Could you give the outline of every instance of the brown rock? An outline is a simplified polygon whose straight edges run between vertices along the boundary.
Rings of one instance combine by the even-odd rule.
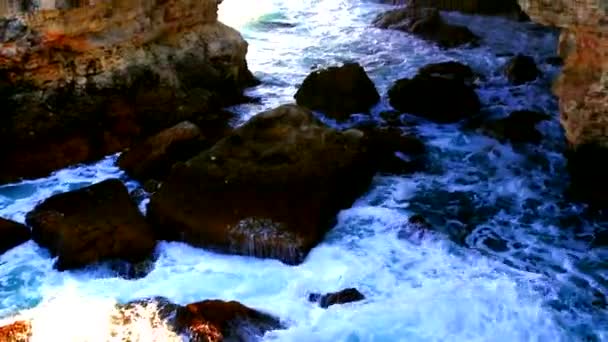
[[[562,30],[558,47],[559,54],[564,60],[562,71],[554,86],[554,91],[559,99],[562,123],[570,146],[568,155],[572,181],[582,199],[586,198],[592,202],[608,204],[608,186],[604,186],[607,167],[603,162],[608,150],[608,85],[605,80],[608,74],[608,13],[608,7],[605,1],[591,0],[579,0],[575,1],[565,0],[546,1],[534,0],[519,0],[520,4],[533,20],[545,25],[556,26]]]
[[[256,116],[211,148],[183,164],[175,165],[169,178],[151,199],[148,208],[148,216],[163,239],[184,241],[196,246],[206,247],[224,252],[279,259],[288,264],[300,264],[312,248],[320,242],[339,210],[348,206],[367,188],[375,171],[371,163],[363,132],[355,130],[338,132],[320,123],[309,110],[293,105],[284,105]]]
[[[176,317],[176,325],[180,331],[185,331],[189,335],[190,341],[197,342],[245,341],[250,341],[254,338],[263,336],[265,332],[283,328],[279,320],[269,315],[247,307],[235,301],[227,302],[219,300],[208,300],[197,303],[189,304],[178,309]]]
[[[156,179],[161,179],[165,178],[173,164],[179,161],[184,161],[199,153],[205,147],[205,142],[198,127],[191,123],[186,121],[165,130],[152,137],[148,138],[141,144],[135,146],[122,154],[117,162],[118,166],[124,170],[132,177],[139,180]]]
[[[314,302],[318,302],[322,308],[327,308],[332,305],[349,303],[364,300],[365,296],[358,291],[358,290],[354,288],[350,288],[338,292],[325,294],[326,295],[316,294],[314,293],[309,295],[309,301]]]
[[[34,12],[24,16],[0,19],[0,103],[3,107],[0,123],[0,163],[4,166],[0,172],[0,183],[44,176],[53,171],[76,163],[92,161],[120,150],[187,119],[198,125],[221,107],[244,101],[242,90],[255,82],[246,65],[247,44],[238,32],[217,22],[217,0],[170,0],[164,1],[144,0],[120,2],[96,1],[86,6],[61,10],[55,9]]]
[[[32,335],[31,327],[31,323],[26,321],[17,321],[12,324],[0,327],[0,341],[7,342],[29,342]]]
[[[471,43],[477,43],[478,37],[470,31],[467,27],[449,24],[443,20],[438,10],[433,8],[421,7],[414,5],[388,11],[379,15],[375,18],[373,23],[376,27],[403,31],[418,36],[423,39],[434,42],[440,46],[446,48],[450,48]]]
[[[522,12],[516,0],[494,0],[492,1],[482,0],[409,0],[404,2],[411,6],[414,5],[418,6],[435,8],[444,11],[457,11],[470,14],[493,15],[499,15],[511,17],[520,19]],[[384,3],[394,4],[395,0],[383,0]]]
[[[369,78],[364,69],[358,63],[348,63],[339,67],[330,67],[326,69],[316,71],[307,76],[295,95],[297,104],[311,109],[321,111],[325,113],[329,116],[340,120],[347,119],[351,114],[358,113],[366,113],[380,100],[380,96],[377,91],[373,83]]]
[[[27,222],[32,228],[33,239],[42,246],[49,249],[52,255],[58,257],[55,267],[60,270],[76,269],[100,262],[119,260],[134,263],[143,261],[151,257],[156,244],[154,235],[136,206],[130,198],[126,188],[119,180],[111,179],[94,185],[74,191],[53,196],[41,203],[31,212],[27,214]]]
[[[29,240],[31,237],[30,229],[27,227],[19,223],[0,218],[0,255],[11,249]]]

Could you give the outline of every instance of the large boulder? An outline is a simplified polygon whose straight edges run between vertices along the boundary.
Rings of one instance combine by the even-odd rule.
[[[444,48],[450,48],[460,46],[466,44],[473,44],[477,43],[479,38],[466,27],[447,23],[441,16],[440,12],[434,8],[414,6],[407,6],[385,12],[379,15],[374,19],[373,24],[377,27],[385,29],[391,29],[403,31],[417,36],[421,38],[435,43]]]
[[[469,84],[473,83],[476,77],[476,75],[472,68],[462,63],[453,60],[442,62],[429,64],[424,66],[418,70],[418,75],[429,77],[442,77],[458,81]]]
[[[146,139],[143,143],[135,145],[120,156],[117,162],[118,166],[124,170],[133,178],[144,181],[148,179],[161,179],[165,178],[173,164],[179,161],[184,161],[192,157],[202,150],[207,143],[201,133],[200,129],[192,123],[186,121],[165,130],[152,137]]]
[[[136,263],[144,261],[152,256],[156,243],[154,235],[135,203],[131,199],[125,186],[118,179],[111,179],[78,190],[53,196],[36,206],[26,217],[27,222],[32,228],[33,239],[40,245],[49,249],[52,255],[58,257],[55,267],[59,270],[67,270],[80,268],[93,264],[106,261],[125,261],[131,263]]]
[[[451,0],[406,0],[402,1],[397,1],[410,6],[414,5],[418,6],[429,7],[444,11],[457,11],[470,14],[489,15],[499,15],[519,19],[524,19],[525,15],[518,4],[517,0],[494,0],[490,1],[486,0],[461,0],[457,1]],[[395,4],[396,0],[382,0],[381,2],[389,4]]]
[[[311,109],[323,112],[329,116],[340,120],[347,119],[351,114],[358,113],[366,113],[380,100],[380,96],[377,91],[373,83],[368,76],[362,66],[356,63],[347,63],[342,66],[336,67],[331,67],[313,72],[307,76],[295,95],[297,104]]]
[[[512,58],[505,66],[504,71],[506,76],[510,82],[516,85],[520,85],[526,83],[531,82],[537,79],[541,74],[533,58],[529,56],[521,55],[521,54]]]
[[[0,255],[11,249],[31,239],[30,229],[22,224],[4,219],[0,217]]]
[[[119,151],[184,120],[188,120],[198,125],[219,108],[244,101],[242,90],[256,82],[246,64],[247,43],[237,31],[217,21],[217,0],[144,0],[120,2],[95,1],[92,5],[76,8],[37,11],[24,16],[0,19],[0,103],[3,109],[0,119],[0,183],[12,182],[22,178],[42,177],[55,170],[77,163],[91,161]]]
[[[300,264],[312,248],[319,243],[332,224],[338,211],[350,205],[369,185],[374,172],[363,132],[356,130],[339,132],[320,123],[309,110],[294,105],[285,105],[259,114],[208,150],[184,163],[175,165],[167,181],[151,199],[147,212],[159,235],[164,239],[184,241],[194,245],[231,253],[278,259],[289,264]]]
[[[388,91],[388,95],[391,106],[400,111],[423,117],[429,120],[441,123],[455,122],[475,114],[480,110],[481,104],[478,96],[472,86],[465,83],[463,76],[459,73],[451,77],[442,74],[440,75],[426,71],[410,79],[406,78],[396,81]]]

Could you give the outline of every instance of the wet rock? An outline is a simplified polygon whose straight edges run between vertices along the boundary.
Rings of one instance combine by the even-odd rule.
[[[535,80],[540,76],[540,72],[536,65],[535,61],[532,57],[523,55],[520,54],[512,58],[506,65],[504,71],[506,76],[510,82],[516,85],[520,85],[526,83],[531,82]]]
[[[283,329],[281,322],[275,317],[247,307],[235,301],[227,302],[219,300],[207,300],[201,302],[190,304],[184,307],[180,307],[177,312],[176,319],[176,325],[180,331],[184,331],[189,335],[190,341],[197,342],[246,341],[251,341],[256,340],[263,336],[265,332],[279,329]]]
[[[487,237],[483,240],[483,244],[490,249],[496,252],[505,252],[509,250],[507,242],[503,239],[497,236],[489,236],[491,237]]]
[[[27,227],[19,223],[0,218],[0,255],[11,249],[31,239],[30,229]]]
[[[374,172],[364,134],[357,130],[338,132],[319,122],[309,110],[293,105],[286,105],[258,114],[210,149],[182,164],[175,165],[169,178],[151,199],[147,211],[149,220],[163,239],[184,241],[193,245],[230,253],[277,259],[289,264],[300,264],[311,249],[319,243],[332,224],[338,211],[350,205],[369,185]]]
[[[323,112],[329,116],[336,119],[341,120],[347,119],[351,114],[358,113],[366,113],[381,99],[373,83],[369,78],[364,69],[357,63],[347,63],[342,66],[336,67],[331,67],[313,72],[307,76],[295,95],[297,104],[311,109]]]
[[[588,203],[596,208],[608,208],[608,182],[604,179],[608,173],[608,149],[594,144],[585,144],[574,147],[570,147],[566,153],[568,169],[571,179],[571,183],[569,189],[569,194],[577,200]]]
[[[421,38],[435,43],[444,48],[450,48],[460,46],[466,44],[474,44],[478,42],[479,38],[466,27],[446,23],[441,16],[437,9],[417,6],[409,6],[392,10],[381,14],[374,19],[373,24],[377,27],[385,29],[393,29],[403,31],[417,36]]]
[[[329,293],[324,295],[314,293],[309,295],[309,302],[317,302],[323,308],[327,308],[332,305],[349,303],[364,300],[365,296],[358,291],[358,290],[354,288],[350,288],[337,292],[333,293]]]
[[[55,267],[59,270],[79,269],[99,262],[120,260],[131,263],[141,263],[152,256],[156,243],[153,232],[131,199],[125,186],[118,179],[110,179],[79,190],[52,196],[37,206],[27,216],[26,220],[32,228],[33,239],[40,245],[49,249],[52,255],[58,257]],[[138,265],[134,265],[136,270]]]
[[[370,127],[361,129],[365,134],[365,138],[371,151],[371,158],[378,171],[382,172],[398,174],[412,172],[417,170],[423,167],[426,149],[424,143],[418,138],[412,134],[405,133],[402,129],[394,127]]]
[[[553,56],[545,59],[545,63],[555,66],[563,66],[564,64],[564,59],[558,56]]]
[[[473,71],[469,66],[456,61],[448,61],[439,63],[429,64],[419,69],[418,74],[422,77],[441,77],[453,80],[464,83],[469,84],[473,83],[476,75]]]
[[[32,335],[32,330],[31,323],[27,321],[17,321],[13,323],[5,326],[0,326],[0,341],[13,342],[29,342]]]
[[[156,179],[162,179],[166,177],[171,167],[178,161],[184,161],[199,153],[209,143],[206,143],[199,128],[190,122],[186,121],[165,130],[124,152],[117,161],[118,166],[129,174],[133,178],[144,181],[151,178]]]
[[[424,218],[424,216],[418,214],[414,214],[416,215],[412,215],[408,220],[408,223],[411,225],[424,230],[428,230],[432,228],[429,222]]]
[[[457,11],[470,14],[493,15],[499,15],[514,18],[520,18],[523,13],[516,0],[495,0],[491,1],[481,0],[462,0],[458,1],[450,0],[406,0],[397,2],[410,6],[414,5],[422,7],[430,7],[445,11]],[[395,4],[395,0],[381,0],[380,2],[388,4]]]
[[[124,149],[182,121],[188,120],[201,127],[200,123],[223,107],[244,101],[243,89],[256,83],[246,64],[247,44],[239,33],[217,21],[217,0],[192,1],[144,1],[122,3],[118,6],[111,2],[97,1],[89,6],[74,9],[39,11],[17,20],[0,21],[0,98],[3,108],[0,120],[0,183],[14,182],[22,178],[36,178],[73,164],[93,161]]]
[[[473,88],[457,78],[450,78],[433,74],[430,75],[418,73],[415,77],[410,79],[406,78],[396,81],[388,91],[388,95],[391,106],[399,111],[423,117],[429,120],[440,123],[449,123],[458,121],[471,116],[479,111],[481,106],[478,96]]]
[[[539,122],[551,119],[548,115],[542,113],[530,111],[515,111],[505,118],[493,120],[489,120],[482,124],[481,130],[485,133],[501,141],[508,141],[512,143],[539,143],[542,138],[542,133],[535,127]]]
[[[594,247],[608,247],[608,230],[603,230],[605,231],[599,231],[594,234],[592,245]]]

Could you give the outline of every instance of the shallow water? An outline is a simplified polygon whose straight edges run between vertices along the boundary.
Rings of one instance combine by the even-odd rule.
[[[165,341],[175,339],[161,326],[138,322],[120,327],[108,323],[115,303],[159,295],[182,304],[209,298],[234,299],[279,316],[288,323],[289,329],[266,334],[265,341],[548,341],[608,340],[608,313],[605,308],[608,291],[608,250],[592,247],[594,234],[608,226],[608,219],[562,197],[568,180],[561,151],[563,136],[557,117],[557,104],[548,87],[559,69],[541,62],[554,54],[557,33],[503,19],[447,14],[451,21],[466,24],[484,39],[480,48],[442,50],[403,33],[374,29],[368,23],[387,6],[360,0],[269,1],[224,0],[219,18],[239,29],[250,43],[249,65],[264,84],[249,91],[262,103],[234,107],[243,121],[260,111],[290,101],[298,85],[312,68],[348,61],[360,61],[383,95],[394,80],[414,74],[423,64],[453,59],[469,64],[484,77],[478,84],[486,115],[500,116],[519,109],[539,110],[554,115],[551,121],[540,124],[544,135],[542,145],[513,147],[454,125],[440,125],[418,122],[417,131],[430,147],[429,171],[405,176],[377,176],[371,189],[350,209],[341,212],[336,226],[300,267],[289,267],[277,261],[216,254],[179,243],[161,243],[153,272],[141,280],[126,280],[113,277],[110,271],[102,269],[60,273],[52,270],[52,258],[30,241],[0,257],[0,316],[12,321],[17,313],[34,318],[35,341],[121,341],[121,335],[111,337],[112,330],[140,334],[130,339],[142,341]],[[113,164],[115,155],[97,164],[64,170],[44,179],[0,187],[0,215],[20,221],[34,205],[45,197],[113,177],[123,178],[133,190],[137,184],[128,180]],[[535,56],[545,77],[527,86],[510,86],[499,71],[509,55],[521,52]],[[332,291],[355,286],[368,297],[364,302],[322,309],[307,302],[307,293]],[[404,222],[413,214],[421,214],[432,223],[437,233],[422,233]],[[385,98],[372,112],[374,118],[389,106]]]

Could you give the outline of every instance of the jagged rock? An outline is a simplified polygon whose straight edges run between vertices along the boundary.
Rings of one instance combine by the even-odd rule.
[[[44,201],[27,214],[26,221],[32,228],[33,239],[40,245],[49,249],[52,255],[58,257],[55,267],[59,270],[67,270],[81,268],[100,262],[121,260],[131,263],[138,263],[146,260],[152,256],[156,243],[155,235],[131,199],[125,186],[118,179],[111,179],[78,190],[53,196]]]
[[[32,330],[31,323],[27,321],[17,321],[13,323],[5,326],[0,326],[0,341],[13,342],[29,342],[32,335]]]
[[[19,223],[0,218],[0,255],[11,249],[31,239],[30,229],[27,227]]]
[[[179,161],[184,161],[199,153],[209,143],[204,139],[198,126],[186,121],[165,130],[152,137],[148,138],[142,143],[134,146],[120,156],[117,162],[118,166],[124,170],[133,178],[144,181],[148,179],[163,179],[167,176],[172,165]]]
[[[323,308],[327,308],[332,305],[349,303],[364,300],[365,296],[358,291],[358,290],[354,288],[350,288],[337,292],[333,293],[329,293],[324,295],[313,293],[309,295],[309,301],[313,302],[317,302]]]
[[[369,185],[375,170],[363,132],[356,130],[339,132],[320,123],[309,110],[293,105],[286,105],[258,114],[210,149],[182,164],[175,165],[169,178],[151,199],[147,209],[148,218],[163,239],[184,241],[194,245],[231,253],[278,259],[289,264],[300,264],[312,248],[320,242],[340,209],[348,207]]]
[[[559,27],[561,31],[558,53],[564,60],[562,71],[553,88],[559,99],[562,123],[569,145],[568,157],[573,185],[580,198],[604,206],[608,206],[608,187],[606,180],[608,166],[605,158],[608,154],[608,84],[606,80],[608,75],[608,34],[608,7],[604,1],[590,0],[571,1],[567,0],[544,1],[536,0],[519,0],[520,4],[533,20],[545,25]]]
[[[331,67],[313,72],[307,76],[295,95],[297,104],[311,109],[321,111],[329,116],[340,120],[347,119],[351,114],[358,113],[366,113],[380,100],[380,96],[377,91],[373,83],[369,78],[364,69],[357,63],[347,63],[342,66],[336,67]]]
[[[519,85],[536,80],[540,75],[540,71],[539,71],[533,58],[529,56],[517,55],[508,62],[505,67],[505,74],[510,82],[516,85]]]
[[[208,115],[213,115],[219,108],[246,100],[242,94],[243,89],[256,82],[246,65],[247,44],[239,33],[217,21],[217,0],[143,0],[122,2],[97,1],[89,6],[59,10],[36,11],[25,16],[0,20],[0,103],[3,107],[0,123],[0,183],[44,176],[53,171],[76,163],[92,161],[120,150],[187,119],[202,128]]]
[[[513,112],[508,116],[504,118],[493,120],[488,120],[482,125],[481,130],[485,133],[501,141],[508,141],[512,143],[539,143],[542,138],[542,133],[535,127],[539,122],[547,120],[550,118],[548,115],[536,112],[523,110],[525,111],[517,111]]]
[[[420,72],[414,77],[410,79],[406,78],[396,81],[388,91],[388,95],[391,106],[399,111],[423,117],[429,120],[441,123],[455,122],[468,117],[480,110],[480,101],[475,91],[471,86],[464,83],[460,74],[453,77],[447,77],[434,73],[430,74],[427,70],[424,74]]]
[[[418,36],[423,39],[434,42],[445,48],[449,48],[471,43],[472,44],[477,43],[478,37],[466,27],[462,26],[449,24],[444,21],[437,9],[415,6],[409,6],[392,10],[381,14],[374,19],[373,24],[379,28],[400,30]]]

